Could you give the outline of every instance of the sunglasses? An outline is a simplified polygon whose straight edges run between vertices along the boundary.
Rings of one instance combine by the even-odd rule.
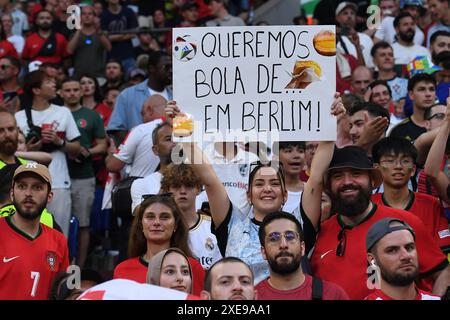
[[[12,65],[3,64],[1,65],[0,66],[1,71],[2,70],[6,70],[10,68],[11,66]]]
[[[283,233],[277,232],[273,232],[271,233],[266,237],[270,245],[271,244],[277,244],[281,242],[281,238],[284,237],[285,241],[290,243],[294,243],[298,241],[300,237],[298,232],[293,231],[287,231]]]
[[[174,193],[168,192],[167,193],[155,194],[146,194],[142,195],[142,197],[143,201],[156,197],[164,197],[171,198],[173,194]]]
[[[438,118],[436,119],[443,120],[445,117],[445,113],[437,113],[433,115],[428,118],[428,120],[432,120],[434,118]]]

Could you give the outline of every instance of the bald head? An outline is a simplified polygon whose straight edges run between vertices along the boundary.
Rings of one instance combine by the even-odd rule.
[[[164,109],[166,105],[167,101],[163,96],[157,94],[153,94],[155,95],[150,96],[144,103],[142,107],[141,113],[143,120],[144,123],[146,123],[162,117],[164,116]]]
[[[351,84],[353,93],[360,96],[363,96],[367,90],[367,89],[369,85],[373,80],[373,76],[371,70],[364,66],[358,66],[354,71],[352,75],[352,82]]]

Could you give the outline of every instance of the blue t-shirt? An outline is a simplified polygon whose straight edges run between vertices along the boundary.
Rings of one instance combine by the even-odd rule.
[[[102,30],[109,32],[122,31],[137,28],[138,26],[137,19],[133,11],[126,7],[122,7],[120,12],[116,14],[111,13],[107,8],[101,14],[101,24]],[[111,58],[122,60],[134,57],[134,52],[132,42],[130,39],[125,41],[116,41],[112,42],[112,50],[108,54],[108,59]]]

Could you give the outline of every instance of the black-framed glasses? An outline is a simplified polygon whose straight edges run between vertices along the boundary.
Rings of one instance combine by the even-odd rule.
[[[157,194],[146,194],[142,195],[142,200],[144,201],[151,198],[158,197],[172,197],[173,193],[169,192],[165,193]]]
[[[344,254],[346,246],[346,235],[345,231],[346,229],[345,227],[341,229],[338,235],[338,242],[339,240],[336,250],[336,255],[340,257],[342,257]]]
[[[300,238],[300,234],[294,231],[286,231],[283,233],[277,232],[273,232],[268,235],[266,237],[270,245],[271,244],[276,244],[280,243],[282,237],[284,237],[286,241],[287,242],[292,243],[297,242]]]
[[[445,113],[437,113],[433,115],[428,118],[427,120],[432,120],[434,118],[438,118],[436,119],[443,120],[445,117]]]
[[[398,164],[400,164],[400,166],[408,168],[412,168],[414,166],[414,162],[410,159],[388,159],[384,160],[381,160],[380,163],[387,167],[392,168],[396,166]]]

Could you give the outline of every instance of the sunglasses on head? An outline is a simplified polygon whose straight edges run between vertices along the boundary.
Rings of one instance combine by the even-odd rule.
[[[142,197],[143,201],[156,197],[166,197],[171,198],[173,194],[174,193],[168,192],[167,193],[155,194],[146,194],[142,195]]]

